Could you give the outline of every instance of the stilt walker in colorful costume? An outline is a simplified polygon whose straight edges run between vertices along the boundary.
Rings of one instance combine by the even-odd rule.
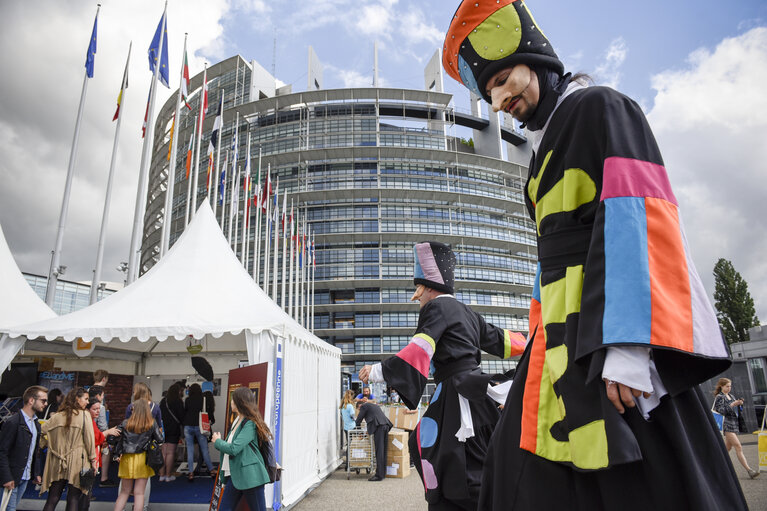
[[[418,406],[431,368],[437,386],[427,410],[410,438],[410,451],[416,461],[416,468],[424,483],[429,510],[476,510],[484,459],[492,432],[499,418],[498,404],[504,402],[509,386],[500,385],[496,387],[489,384],[490,376],[480,371],[481,350],[505,358],[521,354],[525,344],[525,336],[487,324],[483,318],[453,296],[456,258],[450,246],[437,242],[423,242],[414,246],[416,291],[412,299],[420,301],[421,307],[417,329],[409,344],[394,356],[379,364],[362,367],[360,380],[384,381],[398,392],[403,402],[412,410]]]
[[[492,439],[484,469],[480,510],[532,509],[613,510],[649,509],[746,510],[743,495],[710,412],[710,404],[697,385],[730,367],[729,355],[712,308],[691,259],[674,196],[655,139],[638,104],[610,88],[584,85],[569,75],[522,0],[469,0],[461,2],[448,30],[443,51],[443,64],[448,73],[499,111],[505,111],[524,123],[533,152],[524,196],[537,229],[539,262],[530,314],[530,339],[519,365],[501,418]]]

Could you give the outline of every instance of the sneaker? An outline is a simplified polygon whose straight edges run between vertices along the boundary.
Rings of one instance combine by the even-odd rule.
[[[167,482],[171,482],[175,480],[177,478],[174,476],[166,476],[165,481]]]
[[[159,481],[161,482],[165,482],[167,480],[166,476],[159,476]]]

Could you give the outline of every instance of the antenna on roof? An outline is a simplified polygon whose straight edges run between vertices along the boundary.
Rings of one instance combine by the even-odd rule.
[[[373,87],[376,88],[378,87],[378,60],[377,45],[377,41],[374,41],[374,57],[373,80]]]

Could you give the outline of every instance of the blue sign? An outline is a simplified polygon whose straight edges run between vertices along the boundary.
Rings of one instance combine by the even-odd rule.
[[[283,348],[282,337],[277,337],[277,350],[275,364],[275,392],[274,429],[275,458],[278,464],[281,464],[281,445],[280,440],[281,434],[281,394],[282,374]],[[281,480],[274,483],[273,509],[276,511],[281,509]]]

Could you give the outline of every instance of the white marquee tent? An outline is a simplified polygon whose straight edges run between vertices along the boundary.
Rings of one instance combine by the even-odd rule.
[[[8,331],[12,326],[55,317],[56,315],[38,296],[29,285],[19,269],[8,246],[1,225],[0,227],[0,375],[4,372],[23,345],[23,339],[9,339],[3,333]]]
[[[7,329],[11,338],[39,339],[72,341],[80,336],[85,341],[93,340],[103,350],[115,347],[122,353],[141,354],[142,364],[141,374],[165,374],[166,357],[185,353],[187,336],[207,340],[208,351],[224,353],[246,347],[249,363],[274,362],[275,342],[279,337],[283,341],[282,406],[282,503],[289,506],[338,466],[338,405],[340,398],[340,350],[316,337],[280,309],[253,280],[236,257],[223,235],[207,202],[203,202],[194,218],[169,252],[152,269],[131,285],[93,305],[73,313]],[[274,391],[270,380],[266,399],[267,423],[273,427]],[[230,368],[236,367],[237,359],[230,356]],[[272,494],[267,487],[267,501]],[[45,341],[36,340],[37,347]]]

